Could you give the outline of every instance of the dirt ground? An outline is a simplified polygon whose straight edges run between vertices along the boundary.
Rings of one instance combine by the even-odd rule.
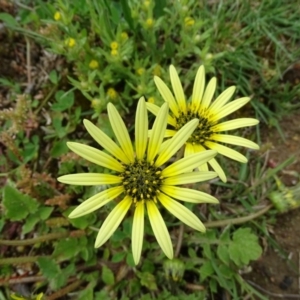
[[[287,213],[277,216],[277,220],[276,225],[271,228],[269,232],[271,236],[279,244],[286,256],[281,251],[272,249],[270,246],[258,261],[253,264],[253,270],[246,278],[254,283],[256,288],[270,299],[300,299],[300,207]],[[264,138],[263,143],[270,142],[273,146],[270,152],[270,162],[278,164],[284,161],[291,156],[295,155],[296,159],[294,163],[281,173],[279,177],[286,186],[292,186],[299,184],[300,166],[300,112],[285,118],[279,123],[284,133],[285,141],[282,140],[277,130],[266,130],[267,133]],[[299,200],[300,194],[297,200]]]

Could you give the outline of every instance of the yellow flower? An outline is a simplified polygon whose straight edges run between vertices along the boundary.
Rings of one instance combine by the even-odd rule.
[[[108,97],[113,100],[117,98],[118,94],[115,89],[111,88],[109,88],[107,92]]]
[[[74,47],[76,43],[75,39],[71,38],[69,38],[65,40],[65,44],[70,48],[73,48]]]
[[[89,64],[89,67],[92,69],[97,69],[99,67],[99,63],[95,60],[91,60]]]
[[[136,70],[137,74],[141,76],[143,73],[144,75],[145,69],[143,68],[139,68],[138,70],[137,68],[137,72]]]
[[[22,296],[20,296],[20,297],[14,294],[12,294],[10,295],[11,299],[18,300],[29,300],[29,299]],[[41,293],[35,296],[33,297],[35,298],[29,298],[31,299],[38,300],[42,300],[43,298],[43,293]]]
[[[195,21],[194,19],[190,17],[186,17],[184,20],[185,27],[192,27],[194,25]]]
[[[205,70],[203,65],[198,70],[194,84],[192,96],[189,102],[186,101],[183,89],[175,67],[171,64],[170,71],[171,82],[175,97],[163,81],[158,77],[154,78],[155,83],[164,100],[169,103],[170,107],[171,113],[168,117],[168,123],[175,129],[166,131],[166,137],[173,137],[179,129],[192,119],[199,118],[199,124],[197,128],[188,140],[185,146],[184,156],[203,151],[207,149],[214,149],[220,154],[243,163],[247,163],[247,158],[238,152],[218,142],[247,147],[251,149],[260,149],[257,144],[247,139],[233,135],[223,134],[221,132],[249,126],[257,125],[259,121],[253,118],[240,118],[220,123],[220,120],[243,106],[250,101],[250,97],[244,97],[228,103],[235,90],[234,85],[228,88],[212,102],[213,95],[216,88],[216,77],[212,78],[205,89]],[[213,158],[208,162],[215,172],[217,172],[222,181],[226,182],[226,177],[223,170],[217,161]],[[147,107],[153,114],[157,115],[160,107],[147,102]],[[199,164],[199,170],[208,170],[207,164]]]
[[[84,125],[89,133],[109,154],[92,147],[83,144],[72,142],[67,143],[68,147],[77,154],[91,162],[113,171],[113,174],[85,173],[65,175],[58,178],[59,182],[77,185],[114,185],[82,202],[68,217],[76,218],[92,212],[98,209],[122,195],[121,201],[119,201],[103,223],[98,233],[95,243],[95,247],[99,247],[105,243],[116,230],[130,208],[134,211],[133,215],[132,236],[132,248],[134,261],[137,265],[140,259],[144,235],[144,217],[146,209],[155,236],[161,248],[169,259],[173,259],[173,249],[171,239],[159,209],[163,206],[180,220],[195,229],[204,232],[205,227],[195,214],[178,201],[185,201],[195,203],[218,203],[217,199],[203,192],[186,188],[176,187],[178,185],[203,181],[216,177],[216,172],[190,172],[201,163],[205,163],[216,155],[216,151],[208,150],[181,159],[172,164],[168,163],[170,159],[182,146],[198,125],[198,119],[192,120],[184,126],[170,139],[167,147],[160,151],[161,146],[167,124],[168,104],[164,104],[159,111],[152,128],[152,133],[148,141],[148,119],[145,101],[141,97],[137,107],[135,122],[135,148],[132,143],[126,126],[113,104],[109,103],[107,107],[109,120],[117,140],[117,144],[88,120],[84,120]]]
[[[58,12],[55,12],[54,16],[54,20],[59,21],[61,18],[61,13],[57,11]]]
[[[112,50],[111,51],[111,55],[114,56],[118,56],[118,50],[114,49]]]
[[[128,39],[128,35],[127,32],[123,32],[122,31],[121,36],[122,41],[126,41]]]
[[[110,45],[111,49],[113,50],[117,50],[119,46],[119,44],[115,41],[113,41]]]
[[[147,101],[149,103],[155,103],[155,98],[153,97],[149,97]]]
[[[152,18],[148,18],[146,21],[146,28],[152,28],[154,23],[154,20]]]

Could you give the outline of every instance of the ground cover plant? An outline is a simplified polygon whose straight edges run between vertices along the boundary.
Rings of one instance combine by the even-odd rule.
[[[272,235],[271,227],[281,218],[281,214],[298,207],[299,175],[293,172],[293,187],[286,187],[280,178],[284,170],[298,160],[294,155],[276,165],[268,159],[272,146],[264,141],[265,132],[274,127],[284,141],[285,137],[281,127],[281,118],[299,107],[298,67],[300,31],[298,19],[300,6],[277,0],[249,1],[99,1],[93,0],[65,1],[31,1],[13,2],[1,0],[0,56],[3,63],[0,70],[0,153],[1,210],[0,227],[0,299],[217,299],[222,296],[231,299],[267,299],[272,294],[250,278],[254,261],[259,260],[269,248],[274,248],[283,257],[288,257]],[[150,189],[145,185],[149,171]]]

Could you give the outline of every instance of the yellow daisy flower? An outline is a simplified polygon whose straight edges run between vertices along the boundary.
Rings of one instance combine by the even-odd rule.
[[[142,249],[144,230],[144,216],[146,207],[153,231],[158,243],[168,258],[173,259],[173,247],[167,228],[159,211],[159,207],[163,206],[180,220],[195,229],[201,231],[205,231],[205,227],[195,215],[177,200],[195,203],[218,203],[217,199],[203,192],[175,186],[177,185],[198,182],[211,179],[218,175],[214,172],[191,172],[199,163],[205,163],[216,155],[216,151],[204,151],[179,160],[166,166],[167,162],[182,146],[198,125],[198,120],[192,120],[180,129],[170,140],[169,144],[164,150],[159,152],[167,125],[168,106],[167,102],[159,110],[152,129],[153,133],[148,141],[148,119],[145,101],[141,97],[137,108],[135,126],[135,151],[125,124],[113,104],[109,103],[107,107],[110,122],[119,145],[112,141],[108,136],[89,121],[84,119],[84,125],[89,133],[109,154],[86,145],[69,141],[68,146],[72,151],[91,162],[114,171],[114,174],[85,173],[67,175],[57,178],[60,182],[77,185],[115,185],[83,201],[68,217],[75,218],[85,215],[98,209],[122,194],[122,199],[111,212],[103,223],[98,233],[95,243],[95,247],[100,247],[110,238],[117,228],[130,208],[134,209],[132,232],[132,250],[135,263],[139,263]]]
[[[155,83],[162,97],[170,106],[171,113],[168,117],[168,122],[174,129],[166,131],[165,137],[173,137],[186,123],[195,118],[199,118],[199,124],[185,145],[185,149],[184,156],[210,149],[216,150],[220,154],[242,163],[246,163],[247,159],[244,155],[220,143],[224,143],[247,147],[251,149],[260,149],[257,144],[247,139],[233,135],[226,134],[222,134],[222,132],[244,127],[257,125],[259,121],[253,118],[240,118],[224,122],[220,122],[220,120],[243,106],[250,101],[249,97],[240,98],[228,103],[235,90],[235,85],[228,88],[212,102],[213,95],[216,88],[216,78],[212,77],[205,89],[205,70],[203,65],[198,70],[194,84],[191,100],[187,103],[180,80],[176,71],[175,67],[171,64],[170,71],[171,82],[175,97],[164,82],[160,78],[156,76],[154,78]],[[217,174],[223,182],[226,182],[226,176],[223,170],[214,157],[208,163]],[[147,107],[153,114],[158,115],[159,107],[151,103],[147,103]],[[208,171],[208,164],[199,163],[199,170]]]

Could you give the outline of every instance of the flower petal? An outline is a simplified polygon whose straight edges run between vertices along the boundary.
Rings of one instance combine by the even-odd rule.
[[[195,153],[193,144],[191,143],[186,143],[184,153],[184,157],[188,156]]]
[[[210,107],[211,110],[220,110],[230,99],[234,93],[236,89],[236,87],[235,86],[231,86],[221,93],[215,100]]]
[[[175,117],[179,117],[178,105],[177,104],[173,95],[167,86],[159,77],[155,76],[154,77],[154,81],[161,95],[166,102],[169,103],[170,108]]]
[[[252,118],[240,118],[236,119],[228,121],[214,125],[211,129],[213,132],[217,132],[226,131],[232,130],[244,127],[257,125],[260,122],[256,119]]]
[[[206,231],[205,227],[202,222],[198,219],[198,217],[187,208],[183,205],[164,194],[162,193],[158,195],[158,198],[162,205],[177,218],[189,226],[193,228],[202,232]]]
[[[160,109],[160,107],[154,104],[150,103],[147,102],[146,105],[147,109],[153,114],[154,114],[156,117]],[[169,115],[168,114],[168,119],[167,123],[173,126],[174,128],[176,125],[176,120],[174,118]]]
[[[199,119],[195,119],[190,121],[186,124],[169,140],[168,141],[167,146],[160,152],[158,157],[156,161],[155,162],[155,166],[159,167],[163,164],[179,150],[188,139],[198,125],[199,123]]]
[[[216,79],[214,76],[209,82],[205,90],[204,95],[199,108],[201,111],[202,107],[204,109],[208,108],[210,104],[216,88]]]
[[[163,170],[161,174],[164,177],[169,177],[178,175],[183,173],[190,172],[197,167],[202,164],[213,158],[213,157],[217,155],[216,151],[207,150],[198,153],[192,154],[177,161],[170,165],[164,169]]]
[[[111,125],[116,137],[119,142],[121,147],[128,158],[132,163],[134,160],[134,154],[131,140],[129,134],[125,125],[121,117],[115,107],[112,103],[108,103],[107,108],[109,118]]]
[[[136,265],[138,264],[140,260],[143,242],[144,232],[144,201],[137,201],[133,219],[132,232],[132,249],[134,261]]]
[[[182,112],[186,112],[186,102],[184,93],[181,82],[179,78],[178,74],[174,66],[172,64],[170,67],[170,77],[173,90],[176,99],[179,107]]]
[[[209,171],[207,172],[193,172],[182,174],[176,176],[170,177],[163,179],[163,184],[168,185],[180,185],[204,181],[209,180],[216,177],[218,175],[214,172]]]
[[[226,143],[234,145],[246,147],[252,149],[259,149],[259,145],[245,138],[232,135],[222,134],[215,134],[211,136],[211,139],[215,141]]]
[[[238,161],[242,163],[246,163],[248,161],[246,157],[240,153],[230,148],[220,144],[209,141],[206,141],[205,144],[208,148],[215,150],[219,153],[234,160]]]
[[[170,236],[168,230],[162,217],[156,205],[153,201],[147,201],[147,209],[150,222],[152,228],[155,236],[160,246],[165,254],[169,259],[173,259],[173,248]]]
[[[80,173],[76,174],[70,174],[62,176],[56,179],[60,182],[75,185],[81,185],[86,186],[99,185],[114,184],[119,183],[123,180],[118,176],[112,175],[111,174],[93,173]]]
[[[192,189],[178,187],[174,186],[162,185],[160,189],[163,192],[169,196],[173,198],[187,202],[194,203],[212,203],[214,204],[219,203],[218,199],[206,193]]]
[[[168,103],[164,103],[160,109],[160,110],[154,122],[152,129],[152,133],[149,139],[147,158],[150,163],[153,161],[158,152],[160,148],[164,137],[167,124],[168,107]]]
[[[201,66],[200,66],[197,72],[196,77],[194,82],[192,98],[192,102],[194,109],[195,112],[198,111],[202,99],[205,86],[205,69],[203,65]]]
[[[103,191],[93,196],[86,200],[73,210],[69,216],[67,217],[72,218],[77,218],[92,212],[98,209],[117,197],[121,194],[124,190],[123,186],[117,186]]]
[[[126,164],[130,162],[129,160],[121,148],[108,136],[91,122],[89,120],[85,119],[83,122],[86,129],[96,142],[113,155],[121,161]]]
[[[92,147],[82,144],[74,142],[67,142],[67,146],[74,152],[80,156],[91,162],[109,169],[114,170],[119,172],[123,172],[124,168],[122,164],[112,157],[104,152]]]
[[[194,147],[195,154],[196,153],[206,151],[207,151],[203,146],[199,144],[195,144]],[[205,171],[205,172],[209,170],[208,167],[207,163],[202,163],[204,164],[200,164],[198,167],[199,171]]]
[[[208,162],[209,164],[223,182],[227,182],[227,179],[225,174],[222,168],[219,164],[215,158],[212,159]]]
[[[119,225],[122,221],[125,215],[129,209],[131,205],[132,201],[131,197],[127,196],[111,211],[111,212],[105,220],[100,229],[97,236],[95,243],[95,248],[97,248],[104,244],[111,236],[115,231]]]
[[[221,111],[213,111],[214,115],[215,116],[211,117],[211,122],[215,122],[223,118],[228,115],[237,110],[241,107],[243,106],[250,101],[251,98],[247,97],[243,97],[233,101],[228,104],[224,106],[223,106]]]
[[[139,160],[142,160],[144,156],[147,145],[148,136],[148,118],[147,111],[144,98],[143,97],[139,100],[136,113],[135,130],[136,155]]]

